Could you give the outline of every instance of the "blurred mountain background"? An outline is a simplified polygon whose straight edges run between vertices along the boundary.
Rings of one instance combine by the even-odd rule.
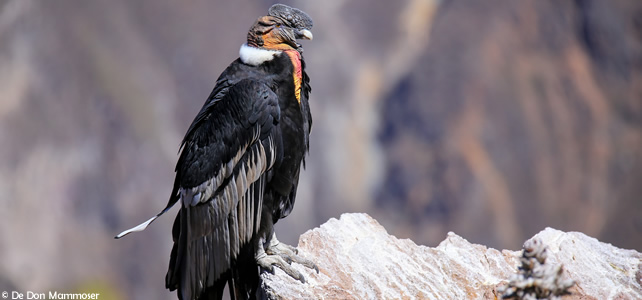
[[[547,226],[566,231],[579,231],[620,247],[642,250],[642,2],[637,0],[589,1],[458,1],[402,0],[398,1],[336,0],[328,1],[284,1],[309,13],[315,21],[314,41],[303,41],[312,88],[311,103],[314,121],[310,153],[293,213],[276,225],[281,241],[296,245],[298,235],[344,212],[366,212],[380,221],[391,234],[433,247],[452,230],[470,241],[498,248],[519,249],[524,240]],[[163,208],[170,193],[180,140],[208,95],[218,75],[235,58],[250,26],[274,1],[136,0],[67,1],[4,0],[0,2],[0,290],[101,292],[101,299],[175,299],[163,286],[171,245],[171,227],[177,208],[143,231],[117,241],[112,236],[149,218]]]

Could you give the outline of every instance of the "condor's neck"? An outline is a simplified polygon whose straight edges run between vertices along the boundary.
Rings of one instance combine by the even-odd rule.
[[[295,89],[295,96],[299,104],[301,104],[301,86],[303,74],[301,54],[297,50],[291,49],[293,50],[286,50],[284,51],[289,57],[293,67],[293,80]]]
[[[296,49],[280,50],[272,50],[250,46],[247,44],[243,44],[240,49],[239,54],[242,62],[249,65],[258,66],[266,62],[271,61],[277,56],[282,53],[288,55],[293,67],[292,73],[294,86],[295,96],[300,105],[301,99],[301,88],[303,75],[302,60],[301,54]]]

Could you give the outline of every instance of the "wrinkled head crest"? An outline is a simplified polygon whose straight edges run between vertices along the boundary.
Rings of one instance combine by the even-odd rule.
[[[296,40],[312,40],[313,36],[310,30],[313,26],[313,22],[309,15],[301,10],[282,4],[275,4],[269,8],[268,15],[259,17],[247,33],[247,41],[241,48],[239,53],[242,61],[247,64],[254,65],[258,65],[273,58],[276,51],[291,50],[295,50],[302,54],[304,49]]]
[[[313,26],[313,22],[309,15],[302,11],[296,8],[293,8],[283,4],[275,4],[268,9],[268,15],[282,19],[285,23],[294,28],[301,29],[306,29],[310,30]]]

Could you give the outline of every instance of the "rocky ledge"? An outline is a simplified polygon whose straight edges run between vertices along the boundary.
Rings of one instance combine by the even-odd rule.
[[[418,245],[408,239],[398,239],[390,234],[375,220],[366,214],[343,214],[339,220],[333,218],[319,227],[304,233],[299,240],[298,248],[301,255],[315,261],[320,269],[319,273],[295,264],[296,269],[305,275],[307,282],[302,284],[286,275],[283,271],[276,269],[275,274],[265,273],[261,275],[264,296],[273,299],[502,299],[502,293],[515,278],[521,264],[522,251],[498,250],[471,243],[452,232],[435,248]],[[546,264],[563,267],[554,267],[567,282],[575,281],[574,285],[563,299],[642,299],[642,253],[618,248],[577,232],[564,232],[547,227],[524,244],[543,244],[546,248]]]

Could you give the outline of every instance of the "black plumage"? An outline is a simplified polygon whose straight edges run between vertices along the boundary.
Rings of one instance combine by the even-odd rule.
[[[266,268],[279,267],[295,278],[304,281],[303,276],[278,260],[284,254],[292,256],[291,260],[316,269],[314,264],[291,253],[288,248],[279,244],[274,235],[273,225],[291,212],[295,200],[300,171],[309,147],[309,135],[312,122],[308,101],[310,87],[300,44],[295,39],[311,39],[312,22],[309,16],[300,10],[278,4],[271,7],[267,16],[259,18],[249,31],[247,43],[241,47],[241,57],[230,64],[218,79],[212,92],[190,126],[182,142],[180,155],[175,169],[176,177],[168,205],[161,213],[144,223],[117,236],[121,237],[133,231],[140,231],[180,200],[182,205],[173,227],[174,244],[166,277],[166,288],[177,291],[179,299],[221,299],[226,282],[230,284],[232,298],[253,298],[258,284],[258,266]]]

